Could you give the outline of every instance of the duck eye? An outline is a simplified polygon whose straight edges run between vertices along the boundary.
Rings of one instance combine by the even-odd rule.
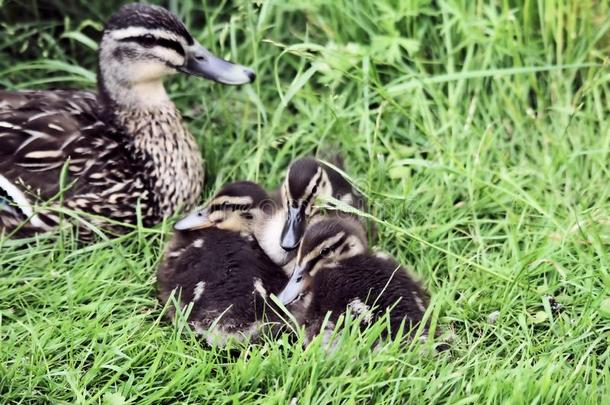
[[[153,46],[155,43],[155,37],[151,34],[145,34],[141,36],[140,44],[143,46],[148,48]]]
[[[321,248],[320,255],[324,257],[328,257],[330,255],[331,251],[331,249],[327,247],[322,249]]]

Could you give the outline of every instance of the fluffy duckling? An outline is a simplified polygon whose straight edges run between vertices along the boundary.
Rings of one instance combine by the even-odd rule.
[[[285,180],[278,190],[268,197],[258,216],[252,222],[251,232],[267,255],[277,264],[286,268],[289,274],[292,269],[290,264],[296,256],[296,250],[306,226],[317,213],[314,202],[317,197],[331,196],[341,200],[361,210],[366,210],[366,199],[337,171],[311,157],[304,157],[291,163]],[[188,220],[179,225],[193,229],[204,224],[205,220],[194,211],[190,215]],[[335,159],[337,166],[342,166],[342,161]]]
[[[300,322],[305,324],[308,341],[318,334],[327,313],[331,312],[327,331],[332,329],[340,316],[349,308],[360,319],[364,326],[369,325],[389,311],[391,331],[391,336],[395,335],[404,321],[407,332],[421,322],[429,302],[429,295],[419,283],[412,278],[404,268],[386,254],[373,253],[368,250],[364,229],[356,219],[327,217],[309,226],[305,233],[299,249],[293,273],[288,283],[278,296],[282,303],[288,306]]]
[[[177,231],[172,240],[157,273],[159,298],[165,304],[174,290],[182,308],[193,305],[187,320],[195,331],[204,336],[209,345],[224,345],[230,340],[241,341],[256,338],[268,321],[275,319],[273,311],[266,303],[267,294],[279,292],[286,282],[287,277],[283,270],[268,257],[251,235],[252,223],[261,215],[265,202],[269,200],[267,193],[255,183],[242,181],[229,184],[223,187],[205,207],[187,216],[176,224]],[[172,319],[175,311],[171,309],[168,315]]]
[[[317,210],[314,204],[317,197],[331,196],[361,210],[366,210],[367,204],[366,200],[340,173],[329,166],[311,157],[305,157],[295,161],[290,165],[286,179],[280,190],[280,197],[284,215],[281,236],[280,246],[286,251],[294,250],[299,244],[307,226],[308,220],[316,214]]]
[[[296,250],[286,251],[280,245],[280,235],[286,219],[286,210],[284,210],[278,193],[270,195],[259,186],[255,185],[259,194],[259,203],[256,210],[249,210],[252,217],[246,222],[239,223],[243,226],[239,230],[242,234],[247,234],[256,239],[257,243],[274,262],[285,269],[287,276],[292,270],[291,262],[296,256]],[[176,229],[185,231],[198,229],[213,226],[214,217],[206,214],[206,207],[202,210],[196,210],[192,212],[176,224]],[[238,187],[233,190],[232,199],[247,198],[248,187]],[[225,223],[219,226],[227,226]]]

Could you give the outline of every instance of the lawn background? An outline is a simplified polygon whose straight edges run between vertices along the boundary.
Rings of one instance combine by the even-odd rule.
[[[328,354],[316,343],[306,350],[286,339],[232,351],[204,348],[187,328],[159,323],[162,309],[155,300],[155,271],[172,221],[151,229],[139,229],[121,239],[79,247],[69,233],[24,243],[0,239],[0,402],[148,403],[175,400],[197,403],[285,403],[297,397],[299,404],[352,402],[417,403],[610,403],[610,118],[610,3],[606,0],[514,0],[210,1],[167,1],[165,5],[182,17],[195,37],[214,52],[256,69],[257,83],[236,89],[178,75],[167,82],[167,88],[201,146],[207,165],[206,197],[228,180],[248,178],[273,188],[282,180],[287,163],[299,155],[340,150],[346,159],[346,170],[372,201],[372,214],[380,220],[377,246],[390,252],[419,275],[434,296],[428,316],[451,342],[451,349],[433,357],[418,344],[393,343],[374,353],[369,347],[379,328],[359,337],[353,328],[339,334],[340,350]],[[94,87],[97,43],[103,22],[121,1],[0,0],[0,84],[1,88]],[[563,307],[554,312],[550,295]]]

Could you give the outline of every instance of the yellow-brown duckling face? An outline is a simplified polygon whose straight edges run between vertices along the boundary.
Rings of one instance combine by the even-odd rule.
[[[288,283],[278,297],[285,305],[290,304],[309,291],[312,278],[320,271],[337,266],[340,261],[365,253],[367,249],[366,237],[361,225],[354,220],[346,218],[342,219],[324,219],[311,225],[306,231],[300,245],[294,270]]]
[[[317,160],[308,157],[296,160],[290,165],[286,179],[281,189],[282,199],[282,209],[286,210],[286,221],[282,230],[280,246],[287,251],[294,250],[299,244],[307,226],[307,219],[316,214],[317,210],[315,204],[316,198],[326,196],[332,195],[332,188],[326,172],[322,166]]]
[[[266,191],[256,184],[251,182],[242,181],[228,184],[219,191],[206,206],[190,213],[175,224],[174,229],[182,231],[201,229],[212,227],[238,232],[253,233],[256,222],[263,214],[262,208],[269,199]]]

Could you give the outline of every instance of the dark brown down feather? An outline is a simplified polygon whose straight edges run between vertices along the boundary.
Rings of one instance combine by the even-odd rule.
[[[215,321],[218,329],[227,334],[245,334],[258,322],[277,322],[274,311],[266,302],[267,295],[276,294],[285,286],[287,278],[281,268],[273,263],[253,239],[235,232],[212,228],[176,233],[166,253],[157,275],[159,299],[165,304],[173,291],[183,308],[192,302],[193,308],[187,320],[195,330],[201,333],[209,328]],[[175,310],[171,307],[167,317],[172,320]],[[255,288],[258,281],[264,290]],[[199,282],[200,296],[195,293]]]

